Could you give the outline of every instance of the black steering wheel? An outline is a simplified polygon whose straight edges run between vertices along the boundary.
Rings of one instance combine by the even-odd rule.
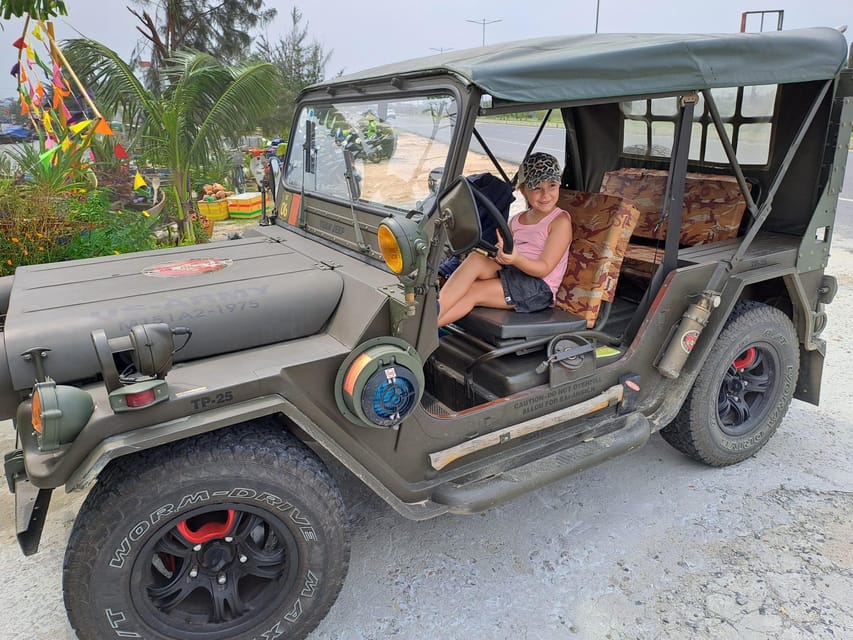
[[[503,251],[506,253],[511,253],[514,247],[514,241],[507,221],[502,214],[486,195],[468,182],[471,191],[477,201],[478,207],[482,206],[495,224],[503,240]],[[498,251],[498,247],[494,244],[483,239],[481,231],[481,237],[477,246],[486,251],[490,257],[494,257]]]

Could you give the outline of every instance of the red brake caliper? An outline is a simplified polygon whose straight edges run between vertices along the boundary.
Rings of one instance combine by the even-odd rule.
[[[203,544],[212,540],[224,538],[231,530],[236,517],[236,510],[227,510],[227,517],[225,523],[213,522],[207,522],[194,531],[190,529],[186,521],[180,522],[176,527],[178,531],[186,540],[192,544]]]
[[[754,347],[750,347],[737,358],[733,362],[734,368],[739,371],[752,365],[756,359],[756,350]]]

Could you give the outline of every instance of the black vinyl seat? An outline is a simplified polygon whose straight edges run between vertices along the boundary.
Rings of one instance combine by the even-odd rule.
[[[518,313],[513,310],[509,310],[475,307],[471,312],[455,323],[460,328],[492,344],[499,345],[515,341],[531,340],[552,337],[559,334],[586,330],[586,320],[555,307],[532,313]]]

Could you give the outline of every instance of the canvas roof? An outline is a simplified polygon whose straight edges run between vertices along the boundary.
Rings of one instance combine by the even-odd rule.
[[[565,36],[532,39],[452,52],[385,65],[337,78],[321,86],[347,85],[372,79],[419,76],[452,73],[499,99],[524,103],[544,103],[568,100],[585,100],[733,86],[787,83],[833,78],[844,65],[848,55],[846,39],[838,30],[827,28],[811,28],[776,32],[719,34],[605,34]]]

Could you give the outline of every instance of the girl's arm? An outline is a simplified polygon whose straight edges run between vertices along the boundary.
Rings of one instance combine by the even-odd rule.
[[[551,273],[567,250],[572,240],[572,229],[569,214],[558,216],[550,223],[548,237],[539,258],[535,260],[524,256],[515,249],[509,254],[503,252],[503,242],[499,234],[497,243],[499,250],[495,260],[500,264],[513,265],[517,268],[532,276],[542,278]]]

